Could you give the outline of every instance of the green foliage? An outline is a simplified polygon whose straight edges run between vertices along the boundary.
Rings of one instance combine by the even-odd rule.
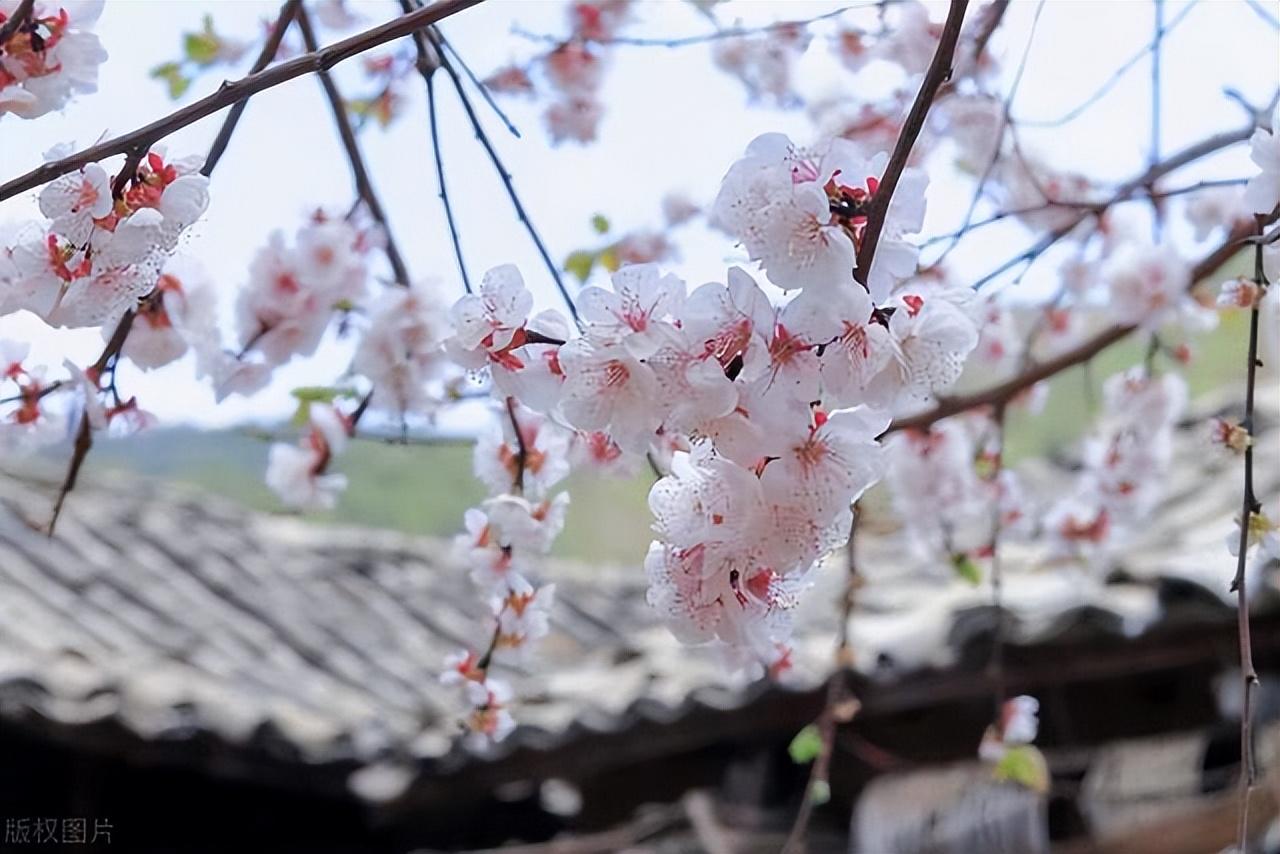
[[[598,256],[600,264],[611,273],[617,271],[620,266],[620,259],[618,258],[616,250],[614,246],[609,246],[602,250]]]
[[[203,29],[198,32],[184,34],[183,46],[185,58],[200,66],[206,66],[211,64],[217,59],[222,43],[220,37],[214,32],[212,17],[206,14],[203,19]]]
[[[591,225],[594,231],[598,234],[606,234],[610,229],[610,221],[602,214],[596,213],[591,219]]]
[[[798,764],[806,764],[813,761],[821,752],[823,744],[821,734],[816,724],[809,724],[799,731],[789,744],[788,751],[792,761]]]
[[[564,263],[563,269],[578,278],[580,282],[585,283],[589,277],[597,259],[596,253],[580,250],[570,254]]]
[[[167,62],[153,68],[150,72],[150,77],[166,82],[169,98],[174,99],[180,98],[188,89],[193,80],[184,74],[179,63],[173,62]]]
[[[952,554],[951,560],[952,566],[958,576],[974,586],[978,585],[982,579],[982,570],[975,561],[967,555],[962,553]]]
[[[331,403],[340,398],[355,398],[359,396],[354,389],[346,388],[319,386],[308,386],[293,389],[290,394],[299,402],[290,422],[293,426],[302,426],[308,423],[310,416],[310,408],[313,403]]]
[[[810,802],[816,806],[820,806],[829,802],[831,798],[831,792],[829,782],[826,779],[814,780],[810,788],[809,797]]]
[[[1033,745],[1018,745],[1009,747],[994,769],[994,775],[997,780],[1016,783],[1041,794],[1048,792],[1050,780],[1047,763],[1042,753]]]

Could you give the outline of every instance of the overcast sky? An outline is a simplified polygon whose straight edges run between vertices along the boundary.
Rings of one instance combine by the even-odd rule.
[[[540,124],[538,103],[504,100],[524,138],[515,140],[482,106],[485,121],[554,257],[599,242],[588,225],[592,213],[604,212],[618,229],[660,224],[660,199],[667,189],[709,200],[726,168],[756,134],[776,129],[806,140],[812,129],[804,114],[750,106],[740,83],[714,69],[705,44],[681,48],[617,47],[602,92],[607,111],[596,145],[552,147]],[[254,97],[212,182],[212,206],[181,249],[201,262],[217,285],[227,312],[252,256],[273,229],[293,230],[317,205],[344,212],[353,198],[349,173],[317,81],[307,76]],[[39,164],[43,150],[69,139],[84,147],[103,135],[128,131],[176,108],[147,70],[179,54],[181,32],[197,29],[203,12],[212,8],[219,31],[248,38],[277,13],[277,3],[224,0],[216,4],[157,0],[110,0],[96,29],[111,57],[101,70],[99,93],[80,97],[64,112],[29,121],[0,118],[0,177],[9,178]],[[1165,42],[1162,148],[1167,152],[1243,121],[1241,108],[1221,94],[1229,86],[1259,104],[1276,88],[1280,35],[1241,0],[1200,0]],[[1154,4],[1140,0],[1047,0],[1013,113],[1026,119],[1053,118],[1085,97],[1151,37]],[[415,277],[438,279],[444,293],[461,292],[435,187],[422,87],[411,84],[406,112],[387,132],[371,126],[360,138],[395,233]],[[556,302],[549,277],[511,211],[498,181],[446,85],[440,85],[440,113],[448,179],[472,276],[500,263],[517,262],[544,307]],[[1148,153],[1150,66],[1144,59],[1094,109],[1066,129],[1026,133],[1025,140],[1055,163],[1108,180],[1125,179],[1143,168]],[[340,343],[326,346],[318,357],[283,367],[267,392],[215,406],[209,388],[195,381],[190,360],[150,374],[123,369],[122,387],[165,421],[215,425],[275,418],[291,410],[287,389],[306,384],[328,384],[346,367],[350,349]],[[492,0],[448,20],[443,28],[467,62],[481,74],[537,49],[509,32],[516,25],[538,32],[563,33],[563,0]],[[102,348],[97,331],[52,332],[27,316],[0,318],[0,335],[34,341],[36,360],[91,362]],[[679,234],[682,260],[673,267],[692,285],[723,277],[725,265],[742,259],[726,237],[695,226]],[[706,32],[712,25],[685,2],[642,0],[629,35],[678,36]],[[829,2],[734,0],[716,9],[720,21],[753,24],[808,17],[843,5]],[[972,185],[943,174],[929,188],[929,227],[948,231],[967,203]],[[850,85],[850,78],[816,41],[800,68],[803,90],[817,98]],[[1011,71],[1028,40],[1037,2],[1015,0],[993,44]],[[1023,237],[1012,227],[955,256],[977,274],[1017,252]],[[173,156],[205,151],[222,120],[221,113],[174,134],[166,143]],[[1248,176],[1247,149],[1239,147],[1185,178]],[[35,193],[0,204],[0,224],[33,216]],[[339,83],[350,96],[368,91],[355,62],[339,67]],[[370,24],[396,14],[393,2],[355,3]],[[183,103],[212,92],[221,81],[222,73],[198,78]],[[1164,15],[1172,21],[1187,3],[1169,1]],[[866,20],[874,12],[849,12],[848,21]],[[942,20],[946,4],[931,4],[935,19]],[[1046,285],[1024,282],[1030,293]]]

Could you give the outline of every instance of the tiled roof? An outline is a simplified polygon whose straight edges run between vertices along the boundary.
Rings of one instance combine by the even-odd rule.
[[[825,568],[798,615],[797,678],[790,687],[734,684],[713,657],[681,647],[647,610],[641,571],[556,564],[549,571],[558,586],[552,633],[530,671],[508,672],[522,701],[516,734],[480,758],[458,740],[453,692],[435,682],[441,660],[461,646],[476,643],[483,606],[444,542],[377,530],[317,526],[294,518],[257,514],[189,489],[136,479],[81,484],[51,540],[22,520],[43,520],[51,484],[0,477],[0,716],[17,726],[96,749],[146,751],[227,771],[250,766],[260,775],[304,762],[314,768],[307,785],[354,788],[373,800],[395,797],[413,780],[437,779],[477,760],[492,770],[507,757],[546,753],[640,726],[649,735],[636,751],[724,735],[717,713],[786,705],[801,720],[820,704],[816,689],[830,657],[841,569]],[[1122,578],[1098,579],[1076,570],[1022,571],[1035,557],[1010,548],[1005,557],[1005,631],[1011,645],[1040,643],[1072,633],[1134,637],[1183,616],[1231,618],[1226,584],[1232,568],[1223,543],[1239,504],[1239,462],[1212,454],[1199,425],[1180,436],[1169,497],[1125,557]],[[965,667],[966,649],[991,634],[996,618],[987,588],[906,567],[892,531],[859,538],[860,563],[867,579],[851,629],[869,685],[927,668]],[[1273,419],[1263,422],[1257,448],[1260,496],[1280,493],[1280,434]],[[1046,467],[1031,474],[1047,484],[1065,475]],[[1269,581],[1259,583],[1259,607],[1270,608]],[[696,719],[712,720],[698,733],[680,729]]]

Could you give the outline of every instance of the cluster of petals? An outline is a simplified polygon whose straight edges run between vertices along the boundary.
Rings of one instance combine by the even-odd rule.
[[[1280,105],[1272,114],[1270,129],[1258,128],[1250,138],[1250,156],[1259,173],[1250,178],[1244,193],[1244,201],[1251,212],[1268,215],[1280,204]]]
[[[439,299],[434,284],[416,284],[409,287],[386,288],[370,307],[368,323],[352,361],[352,371],[365,377],[372,385],[370,407],[401,418],[410,413],[431,413],[437,408],[444,395],[442,384],[451,363],[445,352],[445,343],[453,332],[447,308]]]
[[[64,427],[60,419],[46,409],[46,402],[53,384],[47,380],[45,367],[29,363],[30,344],[0,338],[0,400],[4,401],[0,406],[0,449],[13,452],[28,451],[58,440],[64,434]]]
[[[1009,748],[1032,744],[1038,735],[1039,723],[1038,719],[1039,703],[1033,696],[1021,695],[1006,700],[1001,706],[999,719],[986,732],[979,747],[979,758],[989,762],[999,762],[1005,755]]]
[[[112,324],[155,289],[163,268],[185,230],[203,214],[208,204],[208,179],[196,173],[199,161],[191,159],[166,162],[162,154],[154,151],[142,160],[135,175],[118,183],[121,192],[114,198],[111,179],[100,165],[93,163],[48,183],[39,195],[39,207],[46,220],[22,226],[0,255],[0,314],[26,309],[56,327],[90,327]]]
[[[63,108],[75,94],[88,94],[97,91],[99,66],[108,57],[98,38],[91,30],[103,10],[105,0],[63,0],[56,2],[37,0],[25,21],[0,47],[0,117],[9,113],[29,120]],[[5,23],[20,9],[20,0],[0,0],[0,23]]]
[[[1143,368],[1135,368],[1108,378],[1103,387],[1104,412],[1093,432],[1085,439],[1082,450],[1083,467],[1070,491],[1050,506],[1043,522],[1053,558],[1074,560],[1093,565],[1104,564],[1126,539],[1145,524],[1164,491],[1165,476],[1172,458],[1173,433],[1187,403],[1187,383],[1174,372],[1151,377]]]
[[[595,140],[605,110],[599,94],[607,64],[607,54],[604,47],[630,19],[632,0],[576,0],[567,5],[569,35],[545,53],[535,57],[530,66],[539,68],[551,95],[543,113],[544,122],[553,143],[568,141],[587,143]],[[534,95],[538,90],[528,68],[516,65],[510,65],[496,70],[486,78],[485,84],[491,91],[503,94]]]
[[[758,262],[771,282],[782,289],[817,288],[829,293],[852,285],[855,260],[866,227],[868,209],[873,200],[889,158],[886,152],[866,158],[857,145],[838,137],[813,151],[800,148],[783,134],[769,133],[755,139],[726,175],[711,211],[712,221],[740,242],[752,260]],[[925,207],[926,174],[909,167],[902,174],[889,206],[866,285],[876,303],[886,300],[895,285],[916,273],[918,250],[902,238],[921,229]]]
[[[1204,328],[1213,324],[1215,316],[1201,307],[1189,294],[1192,278],[1190,264],[1170,246],[1130,242],[1112,254],[1104,266],[1102,272],[1110,294],[1110,309],[1118,322],[1140,326],[1153,331],[1172,321],[1193,328]]]
[[[367,254],[376,244],[376,236],[342,219],[331,219],[317,212],[297,233],[291,245],[279,231],[273,233],[251,262],[248,282],[238,291],[235,309],[238,347],[229,351],[216,343],[200,356],[198,370],[211,378],[219,399],[231,393],[254,393],[266,384],[273,369],[297,355],[308,356],[316,350],[334,314],[350,308],[364,297],[368,275]]]
[[[893,507],[902,524],[908,548],[933,566],[946,566],[964,558],[978,566],[990,553],[997,533],[1001,542],[1030,535],[1031,517],[1017,473],[1001,465],[1000,430],[986,413],[974,413],[942,420],[923,430],[905,430],[891,436],[886,444],[890,456],[886,481],[891,491]]]
[[[502,429],[487,433],[476,445],[473,461],[477,477],[488,487],[490,497],[464,514],[465,530],[454,539],[454,553],[490,606],[487,622],[476,634],[489,642],[486,651],[463,650],[447,660],[441,683],[461,686],[470,711],[462,718],[471,739],[480,744],[503,739],[515,725],[508,708],[512,693],[505,683],[489,674],[490,666],[528,658],[541,638],[548,635],[556,585],[530,583],[564,526],[569,494],[549,492],[569,471],[570,432],[507,398]]]
[[[269,450],[266,483],[286,507],[298,510],[331,510],[348,483],[345,475],[329,471],[332,461],[345,447],[351,426],[346,416],[327,404],[313,403],[309,408],[309,423],[297,445],[273,443]]]
[[[811,41],[811,34],[803,23],[791,23],[770,28],[759,34],[732,37],[719,40],[713,45],[712,58],[717,67],[740,81],[752,101],[762,101],[785,106],[795,105],[800,101],[795,82],[795,65],[805,53]]]
[[[593,463],[648,456],[673,467],[650,494],[658,538],[646,558],[651,602],[680,638],[729,648],[767,667],[785,661],[791,611],[809,569],[848,537],[852,502],[884,474],[884,454],[876,440],[889,424],[889,411],[901,397],[940,390],[955,379],[978,334],[969,314],[944,293],[899,293],[878,316],[868,293],[850,277],[847,286],[805,291],[782,307],[776,306],[747,272],[733,267],[725,284],[709,283],[689,292],[682,280],[644,263],[619,269],[608,287],[584,287],[577,301],[583,332],[572,337],[561,318],[529,318],[533,300],[513,267],[497,268],[454,307],[455,335],[448,346],[466,368],[489,370],[495,386],[547,418],[523,443],[526,458],[545,466],[543,430],[557,424],[573,429],[576,455]],[[484,507],[469,519],[471,562],[490,580],[508,572],[521,547],[502,548],[512,538]],[[488,483],[501,484],[515,449],[510,436],[478,471]]]

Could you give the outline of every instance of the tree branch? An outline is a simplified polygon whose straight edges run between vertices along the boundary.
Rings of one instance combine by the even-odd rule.
[[[466,94],[461,78],[442,48],[446,41],[437,29],[433,28],[428,31],[428,37],[435,48],[441,66],[449,76],[477,138],[488,155],[504,186],[518,217],[535,245],[557,288],[575,322],[580,322],[577,307],[564,282],[559,267],[552,258],[527,213],[514,187],[511,174],[506,168],[481,123],[469,98]]]
[[[857,255],[855,278],[864,285],[867,281],[878,243],[895,189],[909,158],[915,142],[923,128],[930,107],[941,85],[951,77],[952,61],[969,0],[951,0],[947,18],[932,60],[895,145],[884,174],[873,198],[867,218],[867,226]]]
[[[250,74],[255,74],[266,68],[274,58],[289,26],[301,4],[301,0],[286,0],[267,38],[261,51],[250,69]],[[242,114],[247,106],[248,100],[244,99],[233,105],[211,147],[201,171],[206,177],[210,176],[224,153]]]
[[[126,152],[140,145],[150,146],[163,137],[219,111],[243,101],[253,95],[307,74],[326,70],[347,59],[385,43],[402,37],[478,4],[482,0],[439,0],[431,5],[335,43],[321,50],[305,54],[232,82],[226,82],[215,92],[143,127],[58,160],[49,162],[0,186],[0,201],[42,185],[91,163]]]
[[[1262,291],[1267,286],[1264,272],[1262,243],[1254,245],[1255,281],[1260,292],[1251,307],[1247,362],[1245,412],[1241,425],[1250,437],[1244,453],[1244,481],[1236,571],[1230,587],[1237,593],[1237,624],[1242,686],[1242,699],[1240,729],[1241,749],[1241,762],[1237,838],[1237,850],[1248,851],[1249,800],[1256,778],[1252,730],[1253,692],[1258,680],[1252,657],[1247,581],[1246,574],[1250,524],[1254,514],[1260,512],[1260,505],[1254,493],[1253,482],[1253,443],[1256,372],[1258,365],[1259,304]],[[1260,236],[1265,230],[1265,217],[1257,216],[1257,232]]]
[[[460,244],[460,237],[450,200],[448,195],[440,141],[434,83],[434,74],[439,68],[438,47],[429,41],[424,33],[418,31],[413,37],[417,57],[415,66],[426,87],[429,128],[439,190],[438,195],[442,202],[456,261],[466,294],[473,293],[473,288],[470,282]],[[414,9],[414,0],[401,0],[401,7],[406,13]]]
[[[34,6],[34,0],[21,0],[14,12],[0,27],[0,47],[9,40],[27,21],[31,16]]]
[[[382,229],[385,242],[385,251],[398,285],[406,287],[411,284],[409,272],[393,236],[387,217],[370,179],[366,165],[348,115],[345,101],[327,69],[320,69],[317,74],[330,106],[344,151],[349,162],[357,194],[364,203],[370,214]],[[312,53],[318,52],[319,48],[309,16],[304,7],[298,7],[296,16],[305,46]]]
[[[978,407],[998,405],[1007,402],[1035,384],[1075,365],[1088,361],[1107,348],[1126,337],[1139,327],[1131,325],[1109,326],[1075,347],[1047,361],[1036,364],[1009,380],[979,392],[940,399],[934,408],[918,415],[896,420],[886,432],[926,427],[940,420]],[[1191,275],[1192,286],[1218,269],[1238,252],[1243,234],[1240,228],[1230,233],[1226,241],[1194,266]]]

